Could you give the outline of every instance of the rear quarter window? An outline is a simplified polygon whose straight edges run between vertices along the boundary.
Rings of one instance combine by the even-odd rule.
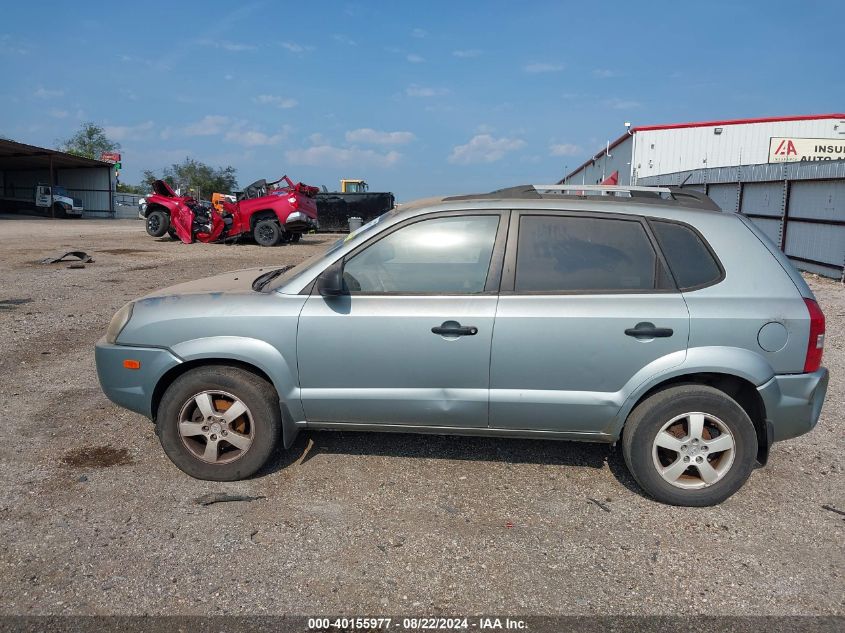
[[[723,270],[710,249],[699,234],[689,226],[678,223],[651,219],[649,222],[680,290],[688,290],[716,283],[722,278]]]

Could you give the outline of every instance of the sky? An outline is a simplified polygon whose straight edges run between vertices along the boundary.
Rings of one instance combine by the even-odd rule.
[[[189,156],[214,166],[235,166],[241,187],[262,177],[272,181],[286,173],[296,180],[336,190],[341,178],[365,178],[373,191],[393,191],[399,201],[434,195],[487,191],[516,184],[554,182],[624,131],[624,122],[643,125],[719,119],[838,112],[845,110],[841,12],[833,3],[798,0],[755,2],[478,2],[455,0],[448,2],[212,2],[5,2],[0,32],[0,137],[53,148],[87,120],[103,126],[110,138],[122,144],[122,182],[139,184],[143,169],[158,171]]]

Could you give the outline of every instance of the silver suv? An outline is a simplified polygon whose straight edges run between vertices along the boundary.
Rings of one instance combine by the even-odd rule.
[[[828,382],[828,372],[821,365],[825,321],[810,289],[788,260],[745,216],[723,212],[706,196],[683,188],[520,186],[487,194],[424,200],[383,215],[293,269],[246,270],[174,286],[127,304],[117,312],[95,351],[101,387],[113,402],[153,419],[165,453],[181,469],[196,478],[224,481],[249,477],[263,466],[279,443],[289,448],[301,429],[340,429],[541,438],[620,443],[627,465],[645,492],[664,503],[695,506],[718,504],[740,488],[757,462],[765,464],[771,444],[810,431],[818,421]]]

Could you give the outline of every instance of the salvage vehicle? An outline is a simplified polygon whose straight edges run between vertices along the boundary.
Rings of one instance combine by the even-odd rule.
[[[336,232],[345,232],[349,230],[349,220],[353,217],[360,218],[365,223],[393,209],[395,205],[395,198],[392,192],[370,192],[368,184],[364,180],[358,179],[341,179],[339,192],[329,192],[325,190],[317,194],[316,198],[321,231]]]
[[[44,211],[50,216],[58,218],[81,218],[84,210],[82,198],[73,198],[64,186],[39,183],[33,187],[19,188],[10,187],[0,197],[0,209],[7,211],[27,211],[31,210]]]
[[[116,313],[95,350],[100,385],[111,401],[154,420],[163,450],[176,466],[195,478],[224,481],[248,478],[267,462],[279,442],[288,449],[301,429],[379,431],[619,442],[625,462],[642,489],[661,503],[704,507],[722,502],[744,485],[756,463],[765,464],[772,444],[811,431],[819,419],[830,376],[821,363],[826,322],[810,288],[786,257],[746,216],[723,212],[704,194],[686,189],[584,185],[537,185],[412,203],[378,218],[296,267],[245,270],[173,286],[128,303]]]
[[[207,243],[227,240],[250,235],[260,246],[274,246],[283,242],[298,242],[303,233],[317,228],[317,207],[314,198],[319,189],[295,182],[284,176],[278,180],[270,183],[260,180],[246,188],[235,203],[222,199],[223,212],[219,212],[210,204],[201,204],[190,195],[178,196],[166,181],[156,180],[153,186],[154,193],[145,198],[146,232],[153,237],[160,237],[167,233],[187,244],[197,241]]]

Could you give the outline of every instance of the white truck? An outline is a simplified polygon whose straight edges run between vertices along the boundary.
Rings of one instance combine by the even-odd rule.
[[[47,184],[39,183],[33,189],[12,188],[5,191],[5,195],[0,196],[0,207],[5,211],[24,211],[31,210],[33,206],[38,210],[45,210],[47,215],[59,218],[73,217],[81,218],[83,211],[83,203],[81,199],[72,197],[64,187],[60,185],[51,186]]]

